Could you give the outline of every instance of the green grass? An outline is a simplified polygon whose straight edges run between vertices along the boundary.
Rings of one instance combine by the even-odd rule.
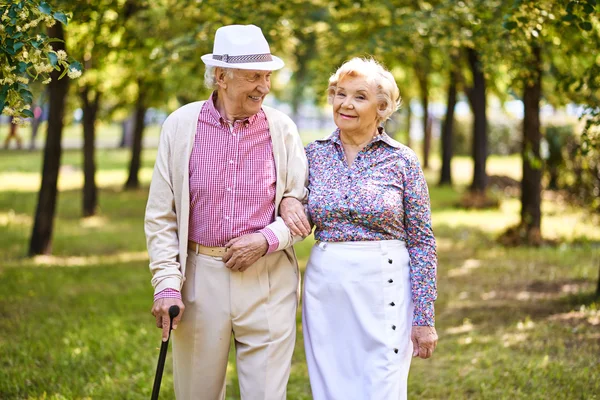
[[[81,153],[67,150],[64,155],[52,256],[25,259],[40,178],[41,158],[40,152],[0,152],[0,365],[0,399],[144,399],[150,396],[161,336],[149,312],[152,298],[142,221],[155,149],[144,151],[142,179],[145,189],[131,192],[121,191],[129,155],[121,150],[98,151],[99,216],[81,220]],[[598,399],[600,391],[600,311],[593,297],[600,261],[600,230],[597,219],[567,204],[544,201],[543,235],[563,243],[555,247],[506,249],[494,241],[504,228],[518,221],[519,207],[518,199],[505,198],[499,210],[467,211],[453,208],[471,174],[471,161],[458,157],[453,166],[459,189],[431,187],[434,227],[439,247],[439,299],[436,304],[439,346],[431,360],[413,360],[409,382],[409,397],[423,399]],[[287,398],[294,400],[311,398],[302,344],[302,331],[300,325]],[[518,178],[519,158],[491,158],[487,169]],[[232,353],[227,383],[228,399],[240,399]],[[163,380],[162,399],[173,399],[170,360]],[[302,267],[306,264],[312,240],[308,239],[296,246]],[[432,184],[437,180],[437,171],[425,173]]]

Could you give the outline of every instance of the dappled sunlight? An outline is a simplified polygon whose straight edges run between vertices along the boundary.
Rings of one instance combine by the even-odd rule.
[[[600,310],[591,308],[585,306],[581,306],[579,310],[576,310],[565,313],[554,314],[549,317],[548,316],[548,320],[553,321],[576,323],[586,322],[591,325],[596,326],[600,325]]]
[[[468,345],[472,343],[473,342],[473,338],[470,336],[469,336],[459,339],[459,344],[466,345]]]
[[[473,210],[449,209],[442,211],[434,212],[432,217],[435,230],[436,225],[446,225],[452,228],[466,227],[467,228],[476,228],[487,233],[498,233],[510,226],[518,223],[519,219],[518,215],[507,215],[497,211],[486,210],[482,211]]]
[[[513,156],[488,156],[486,164],[486,171],[488,175],[498,175],[507,176],[520,181],[522,174],[521,157],[517,155]],[[473,161],[470,157],[462,156],[454,156],[451,165],[453,180],[454,185],[467,185],[471,184],[473,171]],[[438,182],[440,173],[441,161],[438,154],[434,154],[430,160],[430,168],[424,172],[429,182]]]
[[[526,321],[519,321],[516,326],[518,331],[525,331],[533,329],[536,325],[532,320],[528,319],[524,320]]]
[[[485,301],[495,299],[497,295],[496,291],[489,291],[491,292],[487,292],[483,293],[480,295],[481,299]]]
[[[474,327],[470,320],[469,319],[465,319],[462,325],[454,327],[449,328],[445,330],[445,333],[451,335],[462,334],[467,333],[472,331]]]
[[[0,185],[0,191],[33,192],[39,191],[41,183],[41,176],[39,173],[27,172],[4,172],[0,174],[1,187]],[[83,171],[77,167],[70,165],[61,166],[58,182],[58,187],[60,191],[79,189],[83,188]],[[98,188],[118,187],[122,187],[126,181],[128,172],[125,170],[101,170],[96,173],[96,183]],[[153,168],[140,168],[139,178],[142,185],[147,186],[151,179]]]
[[[99,228],[103,227],[109,223],[109,219],[103,216],[90,216],[92,217],[81,218],[80,223],[81,227],[86,228]]]
[[[98,266],[108,264],[135,262],[148,260],[148,254],[145,250],[138,252],[126,252],[110,255],[74,256],[64,256],[42,255],[36,256],[32,258],[32,262],[33,266],[64,267],[74,267],[96,265]]]
[[[41,177],[39,173],[6,172],[0,174],[0,180],[2,183],[0,186],[0,191],[32,192],[36,192],[40,189]]]
[[[483,232],[497,236],[510,227],[518,224],[520,220],[520,211],[521,205],[519,199],[502,199],[499,210],[469,210],[448,208],[433,210],[432,218],[434,230],[438,227],[443,226],[456,229],[465,228],[475,228]],[[541,226],[542,230],[542,236],[547,239],[562,241],[571,241],[581,239],[596,241],[600,241],[600,225],[597,216],[591,216],[583,210],[579,210],[567,205],[556,204],[549,201],[543,201],[542,206],[543,213]]]
[[[519,332],[515,333],[507,333],[502,335],[502,343],[504,347],[511,347],[520,343],[524,342],[528,339],[529,335],[530,334]]]
[[[0,227],[17,226],[17,225],[26,226],[31,225],[33,219],[31,216],[23,214],[18,214],[13,210],[8,210],[8,212],[0,212]]]
[[[481,260],[473,259],[468,259],[463,262],[462,267],[452,269],[448,272],[448,276],[451,277],[463,276],[469,274],[473,270],[481,267]]]

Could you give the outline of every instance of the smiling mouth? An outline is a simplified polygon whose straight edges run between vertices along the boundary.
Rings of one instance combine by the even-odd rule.
[[[262,96],[248,96],[251,100],[256,101],[260,101],[262,98]]]
[[[348,119],[352,119],[357,118],[357,116],[353,116],[344,114],[343,113],[339,113],[339,115],[343,118]]]

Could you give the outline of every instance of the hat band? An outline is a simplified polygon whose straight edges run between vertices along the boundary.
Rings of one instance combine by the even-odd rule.
[[[220,61],[227,63],[234,64],[249,63],[264,62],[268,62],[272,61],[272,57],[270,53],[266,53],[264,54],[255,54],[234,56],[230,56],[227,54],[221,55],[217,55],[213,54],[212,59]]]

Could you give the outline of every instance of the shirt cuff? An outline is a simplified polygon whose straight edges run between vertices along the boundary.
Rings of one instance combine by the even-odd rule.
[[[279,246],[279,240],[277,237],[270,228],[264,228],[258,231],[265,237],[267,241],[269,246],[266,254],[269,254],[276,251]]]
[[[175,290],[175,289],[168,288],[159,292],[154,295],[154,301],[157,301],[158,299],[169,298],[175,298],[180,300],[182,299],[180,291]]]
[[[422,303],[416,303],[414,309],[412,326],[434,326],[435,321],[434,302],[424,302]]]

